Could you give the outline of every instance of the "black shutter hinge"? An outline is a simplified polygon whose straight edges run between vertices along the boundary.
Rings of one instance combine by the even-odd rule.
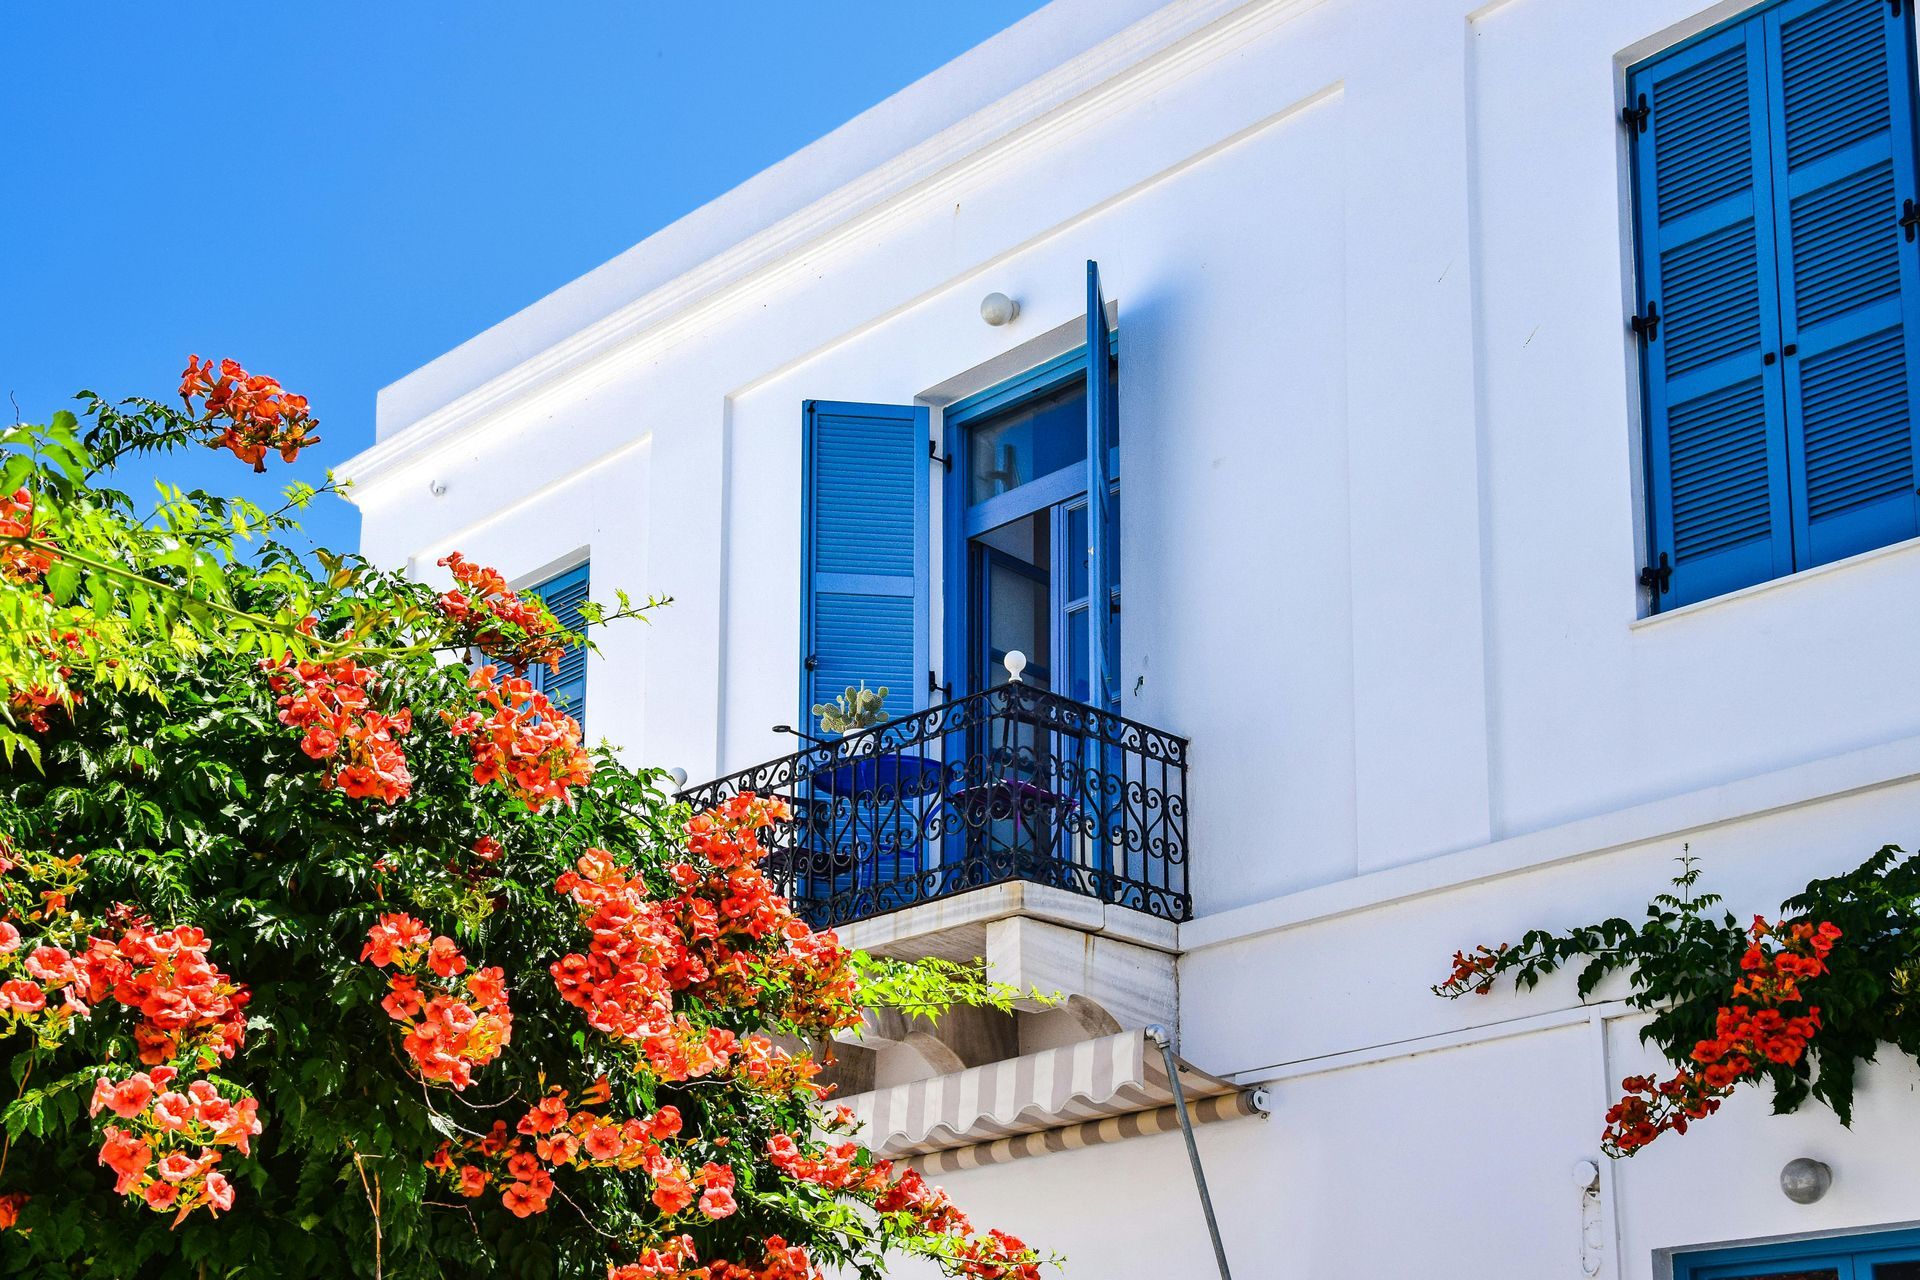
[[[1638,577],[1638,583],[1656,595],[1668,593],[1670,586],[1672,569],[1667,552],[1661,552],[1657,565],[1649,565],[1642,568]]]
[[[1891,16],[1898,17],[1901,12],[1902,0],[1890,0]]]
[[[945,471],[952,472],[952,456],[944,456],[938,453],[936,443],[928,439],[928,454],[931,461],[940,463]]]
[[[1623,124],[1639,133],[1646,133],[1651,112],[1645,93],[1637,95],[1637,104],[1623,107],[1621,113]]]
[[[809,654],[804,660],[804,669],[810,672],[818,670],[819,661],[817,655],[813,654]]]
[[[1903,230],[1907,241],[1913,242],[1920,231],[1920,202],[1907,198],[1903,203],[1903,212],[1898,224]]]
[[[936,672],[930,669],[928,675],[927,693],[932,694],[940,694],[943,701],[951,699],[951,684],[940,684]]]
[[[1630,317],[1630,326],[1634,332],[1646,342],[1651,342],[1657,339],[1658,328],[1662,318],[1658,313],[1656,301],[1650,300],[1644,313]]]

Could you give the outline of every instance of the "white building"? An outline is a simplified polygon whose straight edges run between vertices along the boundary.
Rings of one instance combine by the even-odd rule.
[[[998,974],[1075,996],[1065,1008],[927,1029],[882,1024],[844,1069],[894,1148],[965,1166],[1049,1142],[968,1146],[1017,1129],[1079,1147],[1087,1114],[1136,1112],[1114,1128],[1163,1128],[1145,1024],[1166,1022],[1198,1069],[1264,1095],[1271,1112],[1197,1130],[1226,1250],[1240,1277],[1803,1277],[1914,1280],[1919,1268],[1920,1075],[1897,1059],[1869,1068],[1852,1130],[1818,1107],[1775,1118],[1761,1090],[1625,1163],[1600,1157],[1601,1118],[1623,1075],[1660,1065],[1613,989],[1583,1006],[1567,984],[1449,1004],[1428,993],[1456,947],[1623,914],[1636,919],[1688,846],[1735,911],[1751,914],[1913,832],[1920,801],[1920,545],[1911,423],[1920,248],[1914,241],[1914,6],[1895,0],[1060,0],[793,157],[381,393],[378,443],[348,464],[371,558],[425,575],[454,547],[534,585],[586,564],[592,591],[673,594],[651,627],[612,629],[584,670],[590,732],[700,782],[787,757],[757,783],[798,796],[814,821],[784,864],[856,944],[988,957]],[[1067,1254],[1078,1278],[1208,1276],[1214,1265],[1179,1133],[1163,1132],[941,1175],[975,1217]],[[896,722],[850,763],[770,729],[854,680],[890,685]],[[1832,1192],[1805,1206],[1782,1196],[1781,1167],[1803,1156],[1834,1170]],[[982,694],[1009,648],[1028,655],[1026,690]],[[1111,703],[1144,733],[1065,708],[1040,690]],[[1104,646],[1086,620],[1106,585],[1117,608]],[[1017,303],[1010,322],[983,322],[983,297]],[[1601,1165],[1594,1198],[1569,1169]],[[1089,315],[1089,261],[1108,306]]]

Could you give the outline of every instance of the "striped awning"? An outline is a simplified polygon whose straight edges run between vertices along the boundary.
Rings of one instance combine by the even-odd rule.
[[[1140,1031],[1131,1031],[843,1099],[863,1122],[866,1144],[879,1156],[910,1162],[927,1172],[975,1168],[1020,1158],[1162,1132],[1177,1126],[1172,1090],[1161,1050]],[[1180,1082],[1195,1124],[1261,1113],[1264,1109],[1255,1094],[1180,1062]]]

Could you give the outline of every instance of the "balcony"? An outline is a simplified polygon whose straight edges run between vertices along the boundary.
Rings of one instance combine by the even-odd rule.
[[[795,820],[773,831],[766,872],[814,927],[839,927],[997,886],[1036,886],[1039,899],[1086,898],[1173,925],[1192,916],[1188,887],[1187,742],[1182,738],[1015,681],[832,741],[818,740],[801,750],[679,793],[698,810],[743,792],[786,797]]]

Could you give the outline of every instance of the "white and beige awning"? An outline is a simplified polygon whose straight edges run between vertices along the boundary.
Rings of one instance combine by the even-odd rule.
[[[866,1144],[879,1156],[908,1161],[924,1172],[948,1172],[1168,1131],[1178,1126],[1172,1089],[1162,1052],[1140,1031],[1131,1031],[845,1098],[864,1126]],[[1198,1124],[1265,1113],[1261,1095],[1179,1063],[1180,1081],[1193,1123]]]

